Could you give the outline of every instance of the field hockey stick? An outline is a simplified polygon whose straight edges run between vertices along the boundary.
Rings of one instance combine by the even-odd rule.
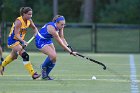
[[[86,59],[90,61],[100,65],[104,67],[103,68],[105,71],[107,67],[101,62],[95,60],[91,58],[85,56],[79,53],[77,53],[78,56]]]
[[[29,44],[32,42],[35,37],[33,35],[32,38],[31,38],[26,42]],[[21,46],[23,47],[23,49],[27,46],[25,45]]]
[[[100,65],[103,66],[103,69],[106,70],[106,66],[104,64],[100,62],[90,58],[83,55],[79,53],[75,54],[78,55],[78,56],[86,59],[90,61]],[[68,45],[67,47],[71,49],[72,53],[74,51],[72,47]]]

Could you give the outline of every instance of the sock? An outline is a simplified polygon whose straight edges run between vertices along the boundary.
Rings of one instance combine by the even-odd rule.
[[[46,72],[48,76],[49,74],[54,67],[55,65],[56,64],[52,62],[48,56],[42,65],[42,68],[46,68]]]
[[[48,56],[42,65],[42,68],[47,67],[49,65],[50,61],[51,61],[49,57]]]
[[[49,64],[49,66],[48,64],[46,71],[47,75],[47,77],[53,68],[54,68],[55,64],[55,62],[54,64],[51,60]]]
[[[2,66],[5,67],[5,66],[13,61],[12,57],[9,55],[8,55],[2,63]]]
[[[33,68],[31,63],[29,62],[31,61],[24,61],[23,63],[25,67],[28,71],[31,76],[32,76],[35,72]]]

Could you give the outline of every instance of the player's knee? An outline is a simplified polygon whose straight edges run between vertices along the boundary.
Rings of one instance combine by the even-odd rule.
[[[18,58],[18,54],[13,54],[15,55],[10,55],[13,60],[17,59]]]
[[[18,56],[13,56],[12,58],[13,60],[17,59]]]
[[[25,52],[23,52],[22,55],[23,61],[29,61],[29,55]]]
[[[54,54],[50,56],[50,58],[55,64],[56,60],[57,56],[58,55]]]

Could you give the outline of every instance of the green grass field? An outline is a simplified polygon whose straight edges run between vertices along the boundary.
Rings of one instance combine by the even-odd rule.
[[[20,57],[5,68],[4,76],[0,76],[0,93],[139,93],[140,91],[140,73],[139,75],[140,67],[140,63],[139,65],[140,59],[139,54],[136,54],[132,55],[134,58],[135,68],[130,69],[130,59],[130,55],[128,54],[93,54],[85,53],[83,54],[88,56],[104,63],[111,70],[108,70],[108,69],[104,71],[101,66],[97,65],[99,64],[92,63],[84,59],[77,57],[70,56],[69,54],[62,53],[58,53],[58,57],[56,66],[50,75],[56,79],[52,81],[45,81],[40,79],[36,80],[32,80],[28,73],[27,72],[24,68],[21,57]],[[34,65],[34,69],[40,73],[40,68],[39,70],[40,65],[44,60],[45,59],[45,55],[40,53],[29,53],[30,55],[30,59]],[[135,81],[131,82],[130,81],[130,76],[136,76],[136,77]],[[95,80],[91,80],[91,79],[93,75],[98,79]],[[135,73],[131,73],[131,70],[136,70],[136,75],[133,74]],[[4,57],[8,55],[8,53],[4,53]]]

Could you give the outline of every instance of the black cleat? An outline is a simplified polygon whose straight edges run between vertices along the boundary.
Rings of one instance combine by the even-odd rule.
[[[44,80],[54,80],[54,78],[52,78],[49,76],[42,78]]]

